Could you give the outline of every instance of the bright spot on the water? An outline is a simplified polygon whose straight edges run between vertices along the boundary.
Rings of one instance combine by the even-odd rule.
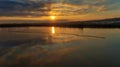
[[[54,20],[55,20],[55,16],[51,16],[51,19]]]
[[[55,27],[52,27],[52,34],[55,34]]]

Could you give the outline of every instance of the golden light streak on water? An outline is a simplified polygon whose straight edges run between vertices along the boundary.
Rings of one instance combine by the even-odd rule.
[[[52,27],[51,30],[52,30],[52,34],[55,34],[55,27]]]

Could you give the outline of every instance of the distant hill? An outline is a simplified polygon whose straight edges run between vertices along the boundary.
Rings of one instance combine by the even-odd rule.
[[[81,21],[69,22],[71,23],[77,23],[75,25],[73,24],[74,26],[79,27],[120,27],[120,18],[111,18],[109,19],[96,20],[86,21]]]
[[[106,19],[94,20],[82,21],[75,21],[76,22],[94,22],[107,21],[120,21],[120,18],[108,18]],[[74,21],[73,21],[73,22],[74,22]]]

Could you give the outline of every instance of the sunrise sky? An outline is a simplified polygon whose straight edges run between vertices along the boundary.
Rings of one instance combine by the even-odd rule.
[[[32,20],[47,20],[51,19],[52,16],[52,19],[54,15],[54,19],[59,20],[81,20],[79,21],[86,20],[93,20],[109,18],[120,17],[120,0],[0,0],[0,19],[3,20],[16,19],[29,20],[27,19]]]

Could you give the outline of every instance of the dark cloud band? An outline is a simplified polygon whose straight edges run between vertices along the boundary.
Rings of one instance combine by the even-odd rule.
[[[11,0],[1,0],[0,3],[0,15],[3,16],[21,16],[34,15],[34,16],[41,15],[48,15],[47,12],[50,11],[50,2],[38,1],[39,2],[31,1],[19,1],[15,0],[17,1]]]

